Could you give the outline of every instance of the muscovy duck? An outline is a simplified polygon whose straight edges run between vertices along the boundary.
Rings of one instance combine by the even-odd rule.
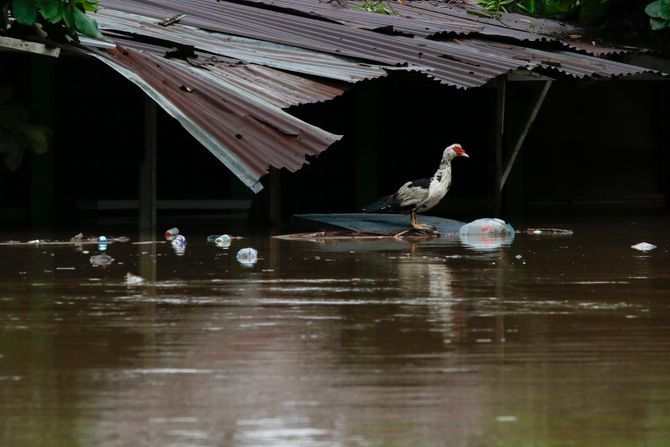
[[[435,206],[442,199],[449,189],[451,182],[451,160],[457,157],[469,157],[459,144],[452,144],[444,150],[439,168],[431,178],[426,178],[410,181],[401,186],[396,193],[382,198],[362,210],[366,212],[395,213],[411,213],[410,224],[415,229],[424,230],[430,227],[425,224],[419,224],[416,220],[416,213],[425,211]]]

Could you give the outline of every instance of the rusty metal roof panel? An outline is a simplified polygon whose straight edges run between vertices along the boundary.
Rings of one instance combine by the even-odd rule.
[[[360,1],[339,3],[335,1],[293,0],[245,0],[250,3],[255,3],[323,18],[354,27],[383,32],[408,34],[416,37],[433,38],[440,36],[477,34],[489,37],[513,39],[523,41],[557,41],[569,48],[585,52],[597,56],[619,54],[628,50],[580,40],[585,31],[580,27],[553,20],[527,16],[511,13],[498,13],[494,14],[484,11],[476,5],[464,3],[442,3],[415,1],[391,6],[397,15],[379,14],[358,9],[364,4]]]
[[[364,3],[360,1],[339,3],[335,1],[295,0],[245,0],[249,3],[255,3],[323,18],[354,27],[372,30],[385,30],[408,34],[418,37],[434,37],[441,34],[449,34],[466,35],[472,33],[477,33],[488,36],[507,37],[525,41],[552,40],[578,32],[579,28],[559,22],[513,14],[502,13],[495,16],[472,5],[415,1],[402,4],[395,3],[389,7],[397,14],[391,15],[363,11],[359,9]]]
[[[248,42],[265,41],[267,45],[279,44],[350,58],[367,61],[373,64],[393,66],[407,66],[420,71],[441,82],[460,88],[477,87],[500,75],[517,68],[531,69],[541,67],[525,54],[517,54],[520,50],[508,51],[503,48],[497,50],[495,44],[483,52],[483,46],[459,44],[468,40],[439,41],[382,34],[329,22],[273,10],[223,1],[188,0],[174,3],[167,3],[150,0],[107,0],[108,7],[138,13],[157,19],[180,13],[187,15],[180,23],[217,32],[246,37]],[[562,66],[570,67],[562,71],[575,76],[606,73],[610,64],[614,73],[622,72],[616,63],[602,59],[585,63],[575,53],[575,61],[570,61],[570,53],[561,53]],[[549,21],[538,21],[538,26],[553,32],[555,27],[568,30],[572,29]],[[512,15],[510,28],[516,32],[520,26],[517,22],[528,19]],[[444,13],[440,8],[421,4],[421,8],[437,13]],[[467,11],[457,8],[456,14],[467,16]],[[598,64],[606,66],[596,70]],[[454,7],[447,13],[452,14]],[[548,52],[541,57],[547,58]]]
[[[159,18],[116,11],[108,8],[100,8],[96,18],[103,33],[118,31],[161,40],[181,45],[191,45],[199,50],[250,63],[257,64],[284,70],[348,82],[355,82],[387,75],[382,68],[310,50],[219,33],[208,32],[194,27],[175,24],[167,27],[158,25]]]
[[[504,73],[512,67],[522,66],[524,62],[512,64],[506,59],[492,59],[477,66],[462,61],[467,58],[457,46],[445,46],[436,50],[434,45],[428,45],[426,39],[413,39],[402,36],[390,36],[340,25],[253,7],[225,2],[207,3],[196,0],[191,0],[180,3],[180,10],[167,10],[147,0],[134,2],[123,0],[109,0],[107,6],[124,10],[138,10],[137,4],[141,4],[140,13],[156,19],[179,12],[187,14],[182,23],[224,33],[239,35],[253,39],[262,40],[353,58],[361,59],[382,65],[423,67],[424,71],[432,77],[447,84],[461,88],[481,86],[494,77]]]
[[[563,37],[570,34],[581,33],[581,28],[564,22],[527,16],[513,13],[497,13],[493,14],[483,10],[476,4],[467,2],[449,3],[445,2],[413,1],[397,8],[402,12],[406,10],[415,14],[419,14],[423,17],[451,17],[474,21],[481,24],[485,24],[489,27],[486,32],[487,35],[495,36],[497,32],[506,33],[499,36],[506,37],[517,31],[519,40],[536,40],[550,37],[554,38]]]
[[[280,9],[286,11],[293,11],[347,25],[356,28],[406,34],[418,37],[428,37],[443,33],[462,35],[480,31],[488,25],[471,20],[442,15],[436,18],[429,15],[418,14],[396,4],[389,6],[398,14],[392,15],[370,12],[359,9],[363,2],[348,2],[344,3],[308,0],[247,0],[248,2]]]
[[[617,54],[631,53],[632,49],[622,48],[602,45],[595,42],[587,42],[571,39],[561,39],[560,41],[565,47],[592,55],[597,56],[607,56]]]
[[[546,70],[552,70],[578,78],[591,77],[610,77],[643,73],[652,71],[641,67],[631,65],[603,59],[588,55],[564,51],[557,51],[553,52],[529,48],[517,45],[473,39],[461,41],[464,46],[475,48],[481,51],[499,55],[505,55],[508,59],[523,61],[527,64],[526,68],[530,70],[538,68]]]
[[[342,94],[348,89],[344,86],[320,82],[270,68],[252,64],[245,64],[237,66],[228,66],[216,64],[207,67],[208,71],[219,79],[223,83],[227,83],[256,96],[280,108],[287,108],[298,105],[326,101]]]
[[[135,83],[177,120],[250,188],[256,192],[262,188],[259,180],[271,166],[295,171],[306,163],[305,155],[317,155],[342,137],[327,132],[301,121],[273,105],[232,85],[218,81],[215,76],[206,75],[206,71],[150,54],[128,49],[118,48],[113,50],[93,52],[96,56]]]

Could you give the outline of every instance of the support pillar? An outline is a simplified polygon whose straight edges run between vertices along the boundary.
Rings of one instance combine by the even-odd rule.
[[[156,103],[148,97],[145,97],[144,132],[144,157],[140,164],[139,183],[139,224],[140,232],[150,232],[155,233],[156,225],[156,171],[157,149],[157,110]]]
[[[501,192],[510,173],[527,135],[532,125],[536,118],[538,113],[542,106],[553,81],[549,80],[544,82],[543,88],[535,103],[517,140],[514,148],[505,166],[505,168],[500,179],[499,188]]]
[[[268,195],[269,195],[269,217],[273,226],[278,226],[282,224],[281,207],[281,175],[280,171],[274,167],[270,169],[269,178],[269,183],[270,183]]]
[[[506,77],[502,77],[497,84],[496,120],[496,135],[495,144],[494,167],[493,213],[495,217],[501,217],[502,207],[502,192],[500,186],[503,172],[502,166],[505,120],[505,113],[506,91],[507,81]]]
[[[362,87],[356,92],[355,125],[356,205],[358,210],[375,201],[378,197],[378,121],[379,117],[378,98],[378,83],[371,83]]]

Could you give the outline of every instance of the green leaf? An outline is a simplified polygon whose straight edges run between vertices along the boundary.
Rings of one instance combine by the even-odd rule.
[[[662,18],[667,19],[665,20],[670,20],[670,0],[661,0],[660,13]]]
[[[25,25],[32,26],[36,21],[38,12],[34,0],[12,0],[12,12],[18,23]]]
[[[74,32],[76,28],[75,27],[75,22],[73,10],[76,9],[71,6],[67,5],[69,6],[66,6],[63,12],[63,20],[65,23],[67,29],[73,32]]]
[[[660,18],[661,16],[661,0],[656,0],[656,1],[649,3],[645,8],[645,13],[649,16],[655,18]]]
[[[60,22],[63,18],[63,14],[64,10],[62,2],[59,0],[53,0],[49,1],[45,1],[41,2],[38,6],[41,14],[44,19],[52,23],[56,23]]]
[[[91,1],[91,0],[87,1],[83,1],[82,4],[83,7],[86,12],[93,12],[97,11],[98,7],[99,1],[95,0]]]
[[[49,145],[49,136],[50,132],[48,128],[41,126],[33,125],[26,123],[18,123],[15,127],[14,131],[20,133],[21,141],[36,153],[41,154],[47,152]]]
[[[73,8],[73,12],[75,25],[76,30],[88,37],[97,38],[101,37],[97,24],[94,20],[87,16],[84,12],[77,8]]]
[[[662,30],[666,28],[667,28],[670,23],[670,22],[666,21],[667,20],[651,17],[650,20],[650,25],[651,29],[655,31]]]

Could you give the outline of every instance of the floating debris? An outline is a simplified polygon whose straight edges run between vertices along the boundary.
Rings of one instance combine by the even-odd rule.
[[[84,238],[83,233],[80,232],[71,238],[70,237],[70,241],[75,243],[83,241]]]
[[[459,230],[459,235],[490,235],[503,236],[514,235],[514,230],[511,225],[498,218],[481,218],[461,226]]]
[[[546,235],[565,236],[574,234],[573,230],[566,229],[552,228],[528,228],[523,232],[530,235]]]
[[[114,258],[108,255],[104,254],[99,254],[101,255],[95,255],[90,257],[90,263],[94,266],[100,266],[105,267],[109,265],[114,262]]]
[[[125,281],[127,285],[136,285],[141,284],[144,282],[144,278],[140,276],[132,274],[133,273],[127,272]]]
[[[180,235],[176,235],[173,240],[172,238],[171,244],[175,252],[178,256],[183,256],[185,252],[186,244],[186,240],[184,236]]]
[[[657,248],[658,247],[654,245],[646,242],[642,242],[631,246],[633,249],[644,252],[652,250]]]
[[[226,234],[223,234],[215,239],[215,243],[218,247],[223,248],[227,248],[231,245],[232,237]]]
[[[251,266],[257,262],[257,251],[254,249],[249,247],[245,248],[239,250],[236,255],[237,260],[243,265],[247,266]]]
[[[172,227],[165,232],[165,236],[166,240],[171,241],[175,239],[175,238],[179,233],[179,229],[176,227]]]

